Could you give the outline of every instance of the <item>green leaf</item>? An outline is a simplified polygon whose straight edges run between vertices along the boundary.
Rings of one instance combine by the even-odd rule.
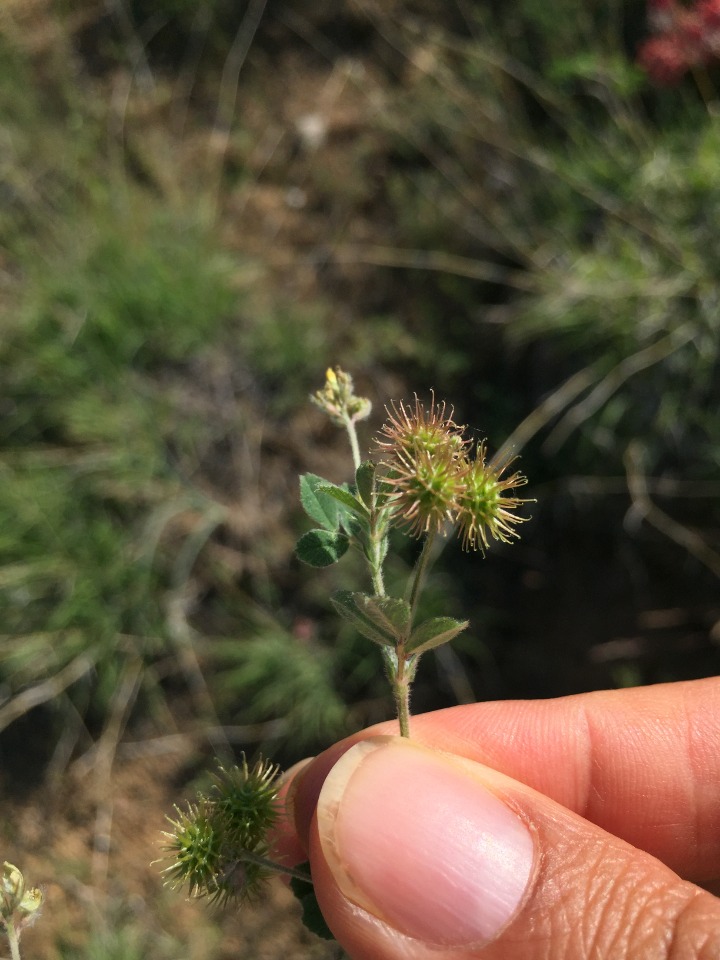
[[[305,927],[317,936],[326,940],[331,940],[335,939],[326,922],[318,903],[313,886],[293,876],[290,881],[290,886],[302,909],[302,921]],[[309,872],[310,863],[299,864],[299,869]]]
[[[349,545],[349,539],[343,532],[316,529],[310,531],[302,536],[297,543],[295,553],[301,561],[314,567],[326,567],[338,561],[347,552]]]
[[[411,612],[410,604],[406,601],[395,597],[375,597],[360,593],[354,593],[353,598],[357,608],[363,612],[379,629],[394,636],[397,641],[404,642],[407,638]]]
[[[318,494],[326,495],[331,497],[352,512],[362,517],[369,517],[368,511],[364,504],[349,491],[339,486],[330,484],[325,484],[317,489]]]
[[[369,600],[373,599],[362,593],[354,593],[347,591],[340,591],[333,597],[331,601],[336,610],[345,620],[353,625],[362,635],[371,640],[382,645],[395,647],[398,640],[397,635],[393,628],[388,629],[378,624],[363,608],[363,599]],[[359,597],[360,607],[358,604]]]
[[[377,465],[372,461],[369,460],[362,463],[358,468],[356,472],[356,482],[358,493],[365,505],[370,509],[373,505],[373,497],[375,485],[375,476]]]
[[[320,488],[334,486],[324,479],[316,475],[309,473],[300,476],[300,497],[302,505],[309,517],[326,530],[337,531],[339,524],[339,509],[336,500]]]
[[[342,510],[340,518],[341,526],[344,531],[349,536],[361,541],[363,540],[363,534],[369,533],[369,517],[359,517],[355,514]]]
[[[438,617],[427,620],[420,624],[413,630],[405,648],[407,654],[418,655],[428,650],[448,642],[468,627],[469,621],[460,621],[447,617]]]

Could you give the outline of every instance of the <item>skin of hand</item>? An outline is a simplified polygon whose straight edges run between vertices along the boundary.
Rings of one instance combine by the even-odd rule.
[[[411,718],[411,741],[398,738],[396,723],[386,723],[360,732],[294,769],[285,784],[288,817],[277,844],[289,862],[310,859],[317,898],[332,932],[353,960],[692,960],[720,959],[720,901],[711,891],[720,891],[720,678],[578,695],[549,701],[510,701],[465,705]]]

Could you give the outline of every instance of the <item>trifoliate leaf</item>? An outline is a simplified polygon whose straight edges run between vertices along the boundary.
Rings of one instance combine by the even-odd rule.
[[[332,599],[333,605],[339,614],[365,637],[379,644],[395,647],[399,641],[404,640],[404,634],[376,601],[385,600],[401,605],[406,602],[392,598],[375,598],[365,594],[346,591],[340,591]],[[394,615],[398,622],[402,622],[402,613],[394,608]],[[407,615],[409,619],[409,607]]]
[[[303,535],[296,544],[296,555],[303,562],[314,567],[326,567],[336,562],[347,552],[349,545],[349,538],[343,533],[335,531],[315,529]]]
[[[376,597],[356,592],[353,596],[357,609],[361,611],[379,628],[395,637],[397,641],[402,642],[407,636],[411,613],[410,605],[407,601],[393,597]]]

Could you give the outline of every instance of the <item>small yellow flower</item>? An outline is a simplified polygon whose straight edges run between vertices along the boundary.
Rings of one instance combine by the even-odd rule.
[[[24,895],[19,905],[19,911],[26,916],[31,916],[36,914],[40,909],[44,900],[44,896],[40,888],[35,887],[25,891]]]

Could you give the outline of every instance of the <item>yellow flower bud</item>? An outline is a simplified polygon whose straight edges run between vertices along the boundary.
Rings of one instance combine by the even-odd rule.
[[[17,909],[23,898],[25,890],[23,874],[18,868],[5,860],[3,864],[2,887],[2,904],[0,911],[4,917],[8,917]]]
[[[31,915],[36,913],[42,905],[44,899],[42,891],[36,887],[26,891],[19,905],[19,911],[26,915]]]

